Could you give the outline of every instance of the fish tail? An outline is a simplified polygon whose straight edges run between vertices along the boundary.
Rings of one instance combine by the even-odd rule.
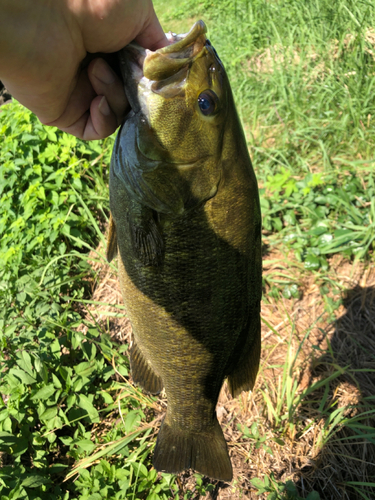
[[[233,476],[232,467],[223,433],[218,421],[215,416],[215,421],[211,427],[201,432],[193,432],[182,429],[175,429],[164,421],[159,432],[154,453],[153,464],[157,470],[169,473],[178,473],[190,468],[200,473],[213,479],[224,481],[231,481]]]

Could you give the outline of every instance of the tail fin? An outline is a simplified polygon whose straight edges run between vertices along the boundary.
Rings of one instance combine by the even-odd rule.
[[[218,421],[216,417],[213,426],[201,432],[193,432],[182,429],[175,429],[170,426],[164,421],[159,432],[154,453],[153,464],[157,470],[172,473],[178,473],[190,468],[213,479],[231,482],[233,476],[232,467],[223,433]]]

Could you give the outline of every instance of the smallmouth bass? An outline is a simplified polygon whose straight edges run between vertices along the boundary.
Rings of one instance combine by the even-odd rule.
[[[225,70],[215,50],[207,38],[205,24],[199,20],[186,35],[169,34],[170,45],[152,52],[131,44],[120,52],[120,62],[126,93],[132,108],[118,134],[112,156],[110,178],[110,197],[111,217],[107,254],[109,262],[118,252],[119,276],[123,298],[133,329],[133,341],[129,356],[133,381],[153,395],[165,388],[168,401],[168,408],[157,439],[153,461],[156,470],[177,473],[190,468],[214,479],[228,481],[232,480],[232,468],[225,441],[215,410],[221,387],[226,377],[232,397],[253,388],[259,364],[260,351],[261,249],[261,218],[257,183]]]

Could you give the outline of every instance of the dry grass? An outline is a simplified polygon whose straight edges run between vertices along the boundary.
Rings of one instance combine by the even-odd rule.
[[[302,294],[299,299],[270,299],[266,291],[262,311],[262,330],[263,346],[260,372],[253,392],[233,400],[224,385],[217,405],[217,414],[227,440],[234,469],[234,478],[231,484],[217,483],[214,492],[207,497],[217,499],[266,498],[265,494],[258,497],[250,479],[272,475],[278,481],[293,480],[303,497],[313,490],[318,491],[322,499],[340,499],[355,500],[363,497],[345,483],[349,481],[375,482],[375,446],[361,437],[355,437],[356,419],[365,425],[374,426],[374,415],[365,416],[365,412],[371,408],[375,393],[375,272],[372,266],[354,265],[337,255],[331,261],[330,271],[324,275],[303,272],[300,265],[291,257],[273,251],[265,261],[264,275],[271,279],[280,274],[299,284]],[[105,305],[89,304],[86,313],[93,318],[120,343],[129,342],[132,326],[125,316],[107,318],[108,313],[118,313],[118,309]],[[121,295],[117,278],[108,265],[93,264],[100,273],[93,295],[93,301],[121,305]],[[194,489],[194,478],[188,472],[179,477],[182,499],[184,491]],[[342,302],[334,311],[326,312],[330,297],[337,298],[337,289],[341,289]],[[257,425],[258,438],[245,437],[238,427],[245,426],[254,430],[253,424]],[[322,296],[321,285],[334,284],[328,293]],[[362,488],[369,498],[375,498],[375,489]],[[284,385],[291,397],[288,403]],[[315,384],[316,390],[309,392]]]

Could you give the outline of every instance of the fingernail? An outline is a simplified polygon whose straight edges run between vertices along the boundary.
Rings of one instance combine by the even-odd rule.
[[[108,116],[111,114],[111,110],[105,97],[106,96],[103,96],[100,102],[98,107],[100,111],[104,116]]]
[[[103,83],[107,85],[114,83],[115,79],[115,75],[114,74],[110,68],[103,60],[99,59],[94,65],[92,69],[93,75],[99,80]]]

